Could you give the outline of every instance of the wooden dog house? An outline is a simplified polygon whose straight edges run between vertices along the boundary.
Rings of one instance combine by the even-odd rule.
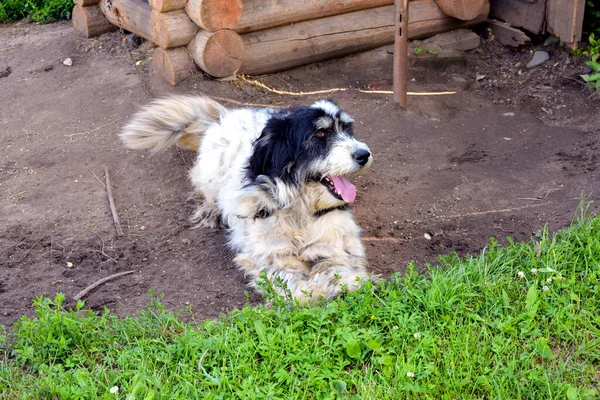
[[[74,0],[73,27],[89,38],[120,27],[158,45],[152,60],[154,72],[167,80],[173,85],[196,71],[196,66],[213,77],[225,77],[240,73],[252,75],[274,72],[317,61],[321,61],[394,43],[394,0],[148,0]],[[570,2],[559,0],[491,0],[492,14],[515,26],[532,29],[534,33],[550,32],[560,36],[564,42],[575,44],[580,40],[585,0]],[[490,0],[411,0],[409,4],[408,39],[420,38],[486,21],[490,13]]]

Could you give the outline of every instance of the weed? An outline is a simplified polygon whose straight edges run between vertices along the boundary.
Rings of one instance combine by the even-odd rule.
[[[8,23],[18,21],[22,19],[27,19],[32,22],[48,23],[63,19],[69,19],[73,8],[73,4],[72,0],[2,0],[0,3],[0,23]]]
[[[584,32],[600,34],[600,5],[598,1],[592,0],[587,0],[586,5],[584,17]]]
[[[137,317],[117,318],[107,311],[98,316],[79,303],[72,311],[63,309],[63,295],[35,300],[36,317],[22,317],[5,336],[0,335],[0,397],[26,399],[53,398],[150,398],[187,399],[191,398],[418,399],[485,398],[538,399],[548,398],[589,399],[599,398],[598,369],[600,359],[600,217],[591,218],[584,212],[571,226],[552,236],[542,228],[529,243],[518,243],[509,238],[509,245],[503,248],[493,239],[481,255],[462,258],[455,255],[445,256],[423,276],[411,264],[404,275],[396,274],[388,281],[375,284],[368,282],[362,290],[346,293],[339,299],[306,306],[290,302],[284,285],[263,281],[262,288],[269,298],[269,306],[246,307],[200,325],[185,324],[155,299]]]
[[[586,62],[586,63],[591,70],[590,72],[580,76],[584,81],[597,90],[600,91],[600,62],[597,61],[600,57],[600,38],[596,39],[594,34],[592,33],[589,38],[589,45],[587,50],[583,51],[583,55],[589,56],[590,60]]]
[[[425,52],[434,55],[438,55],[439,53],[439,51],[434,49],[429,49],[421,48],[419,45],[419,41],[416,41],[416,43],[415,47],[413,51],[415,55],[419,55]]]

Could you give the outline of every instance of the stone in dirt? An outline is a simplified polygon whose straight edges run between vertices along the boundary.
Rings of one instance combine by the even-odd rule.
[[[459,65],[464,66],[466,63],[464,52],[478,47],[480,43],[480,37],[473,32],[467,29],[458,29],[453,31],[439,34],[421,41],[417,40],[411,42],[409,60],[412,65],[420,65],[440,69],[444,69],[453,65]]]
[[[525,66],[529,69],[534,68],[540,65],[549,60],[549,58],[550,58],[548,53],[544,51],[536,51],[533,55],[531,61]]]
[[[421,47],[425,48],[438,46],[445,50],[451,50],[466,51],[476,49],[480,44],[480,37],[475,33],[467,29],[457,29],[452,31],[439,34],[421,41]]]

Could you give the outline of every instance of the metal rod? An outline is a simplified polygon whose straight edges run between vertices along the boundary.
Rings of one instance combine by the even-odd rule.
[[[394,16],[395,24],[395,34],[393,76],[394,100],[406,109],[408,98],[407,94],[408,76],[408,20],[409,16],[408,9],[408,0],[395,0]]]

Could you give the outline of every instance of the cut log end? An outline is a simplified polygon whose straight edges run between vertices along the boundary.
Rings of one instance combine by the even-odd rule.
[[[114,30],[117,28],[109,22],[101,11],[98,5],[83,7],[79,5],[75,5],[72,12],[72,23],[75,30],[88,38],[95,37]]]
[[[205,31],[200,31],[188,46],[191,55],[196,63],[203,71],[212,76],[219,78],[235,75],[240,68],[242,63],[244,52],[244,43],[242,38],[236,33],[230,30],[223,29],[213,33]]]
[[[176,85],[184,79],[192,75],[197,71],[194,62],[185,47],[173,49],[170,50],[157,49],[154,54],[152,59],[152,63],[154,74],[162,77],[172,85]]]
[[[204,29],[210,32],[215,32],[222,29],[231,29],[236,27],[242,15],[243,7],[242,0],[189,0],[186,6],[186,11],[191,19]]]

